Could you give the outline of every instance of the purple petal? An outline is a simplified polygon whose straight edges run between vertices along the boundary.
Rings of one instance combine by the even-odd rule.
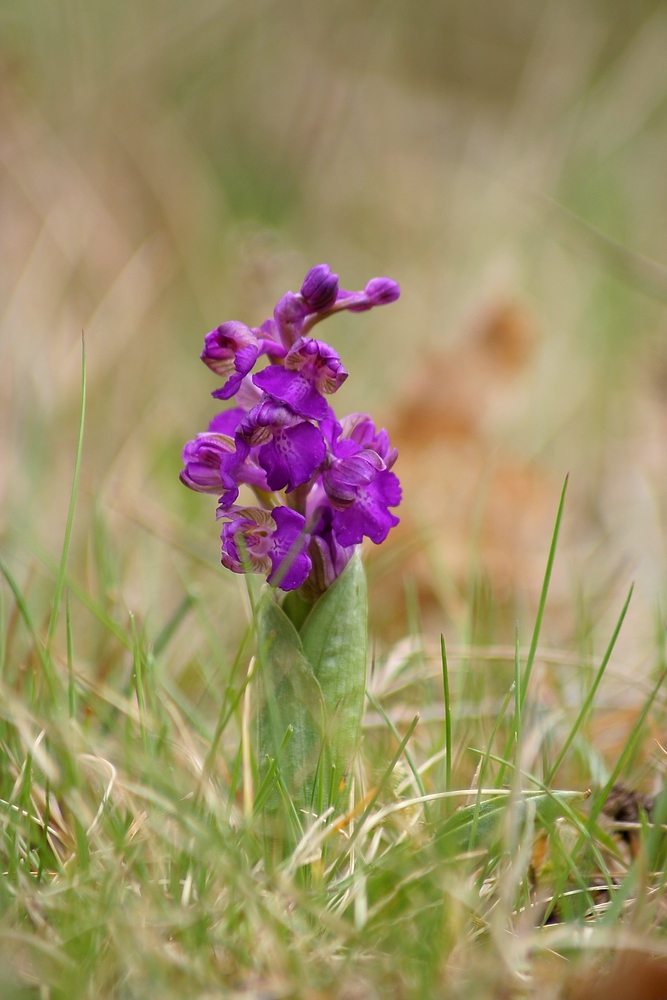
[[[236,390],[242,378],[252,369],[259,352],[259,344],[253,331],[239,321],[228,321],[206,335],[201,356],[202,361],[217,374],[228,379],[224,386],[213,394],[218,398],[229,398]]]
[[[332,394],[344,383],[349,375],[343,366],[337,353],[330,345],[325,342],[306,337],[300,337],[287,354],[285,360],[285,368],[292,371],[300,371],[321,393]]]
[[[333,527],[339,543],[343,546],[359,544],[365,535],[377,544],[384,541],[390,529],[399,523],[399,519],[388,511],[388,507],[400,505],[401,497],[401,488],[397,477],[391,472],[385,471],[379,473],[372,483],[358,491],[356,500],[344,510],[335,510],[333,516]]]
[[[243,380],[253,367],[258,356],[258,346],[249,345],[250,346],[241,349],[236,355],[234,359],[234,365],[237,371],[231,375],[223,386],[211,392],[211,394],[214,398],[223,399],[229,399],[237,393]]]
[[[245,415],[245,411],[241,407],[236,407],[224,411],[218,414],[213,418],[208,427],[209,432],[233,436],[241,419]]]
[[[322,593],[330,587],[346,566],[354,551],[354,547],[343,547],[337,541],[332,525],[333,510],[325,502],[319,505],[309,520],[316,526],[311,529],[311,537],[309,552],[313,566],[306,584],[306,590],[312,598],[316,599]]]
[[[251,378],[255,385],[271,395],[278,400],[287,404],[297,413],[308,418],[318,420],[326,418],[329,407],[322,395],[316,389],[310,380],[298,372],[289,371],[282,366],[277,365],[268,367]]]
[[[324,460],[326,453],[326,446],[321,432],[314,425],[304,421],[296,426],[282,428],[275,430],[271,441],[261,447],[259,451],[259,463],[266,472],[268,485],[271,490],[277,490],[285,488],[289,491],[310,480],[318,467]]]
[[[278,505],[271,513],[276,525],[270,556],[273,568],[268,578],[269,584],[275,582],[283,590],[287,591],[296,589],[301,586],[309,574],[312,564],[307,552],[309,536],[303,532],[305,518],[289,508]]]
[[[375,480],[378,475],[385,467],[381,458],[373,451],[367,449],[345,459],[334,461],[331,466],[324,471],[322,479],[327,495],[335,507],[340,508],[347,507],[356,500],[362,490]]]
[[[269,573],[272,567],[271,552],[273,548],[276,525],[271,513],[263,509],[255,507],[246,507],[224,512],[225,521],[221,533],[223,565],[235,572],[244,572],[247,565],[252,572]],[[243,542],[243,552],[239,543],[239,535]]]
[[[280,341],[278,329],[274,319],[271,318],[264,321],[261,327],[251,329],[256,337],[259,345],[259,356],[267,355],[273,358],[283,358],[286,353],[286,349]]]
[[[391,468],[395,462],[398,454],[396,449],[391,447],[389,437],[385,429],[376,432],[374,423],[367,414],[359,413],[354,413],[343,418],[341,422],[341,438],[335,452],[339,456],[353,453],[348,449],[347,451],[344,442],[348,440],[365,449],[370,449],[376,452],[383,460],[387,468]]]
[[[262,398],[262,392],[252,383],[252,376],[247,375],[241,382],[236,395],[236,401],[243,410],[249,411],[259,404]]]
[[[234,440],[228,435],[208,432],[198,435],[195,440],[187,442],[184,448],[182,457],[185,467],[180,474],[181,482],[189,488],[198,492],[219,493],[222,487],[221,470],[221,460],[234,450]]]
[[[269,489],[265,471],[257,464],[257,457],[258,449],[251,448],[248,442],[237,434],[235,440],[235,451],[229,454],[223,455],[220,461],[220,477],[222,489],[218,516],[223,516],[226,510],[235,503],[239,493],[238,486],[245,484],[268,493]]]

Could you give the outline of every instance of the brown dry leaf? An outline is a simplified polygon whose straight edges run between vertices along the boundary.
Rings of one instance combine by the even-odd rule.
[[[607,962],[602,968],[598,965],[587,973],[575,978],[563,993],[563,1000],[664,1000],[667,996],[667,958],[643,952],[629,950],[620,952],[611,963]]]
[[[538,593],[558,499],[558,488],[552,479],[501,444],[496,430],[521,402],[521,378],[528,371],[538,336],[530,311],[517,302],[500,301],[486,312],[471,335],[456,346],[428,357],[397,409],[389,432],[400,453],[396,468],[404,490],[400,524],[374,561],[393,570],[381,576],[382,600],[387,623],[402,619],[404,577],[414,580],[423,616],[442,608],[444,594],[433,567],[439,567],[456,588],[463,588],[470,575],[471,560],[477,563],[480,577],[487,578],[497,601],[502,604],[518,590]]]

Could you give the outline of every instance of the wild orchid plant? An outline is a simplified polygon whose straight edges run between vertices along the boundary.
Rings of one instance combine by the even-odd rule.
[[[343,310],[359,312],[396,301],[401,289],[389,278],[374,278],[359,293],[343,290],[327,264],[320,264],[308,271],[298,295],[288,291],[259,329],[229,320],[206,335],[201,360],[225,382],[211,395],[237,404],[213,418],[207,430],[185,445],[181,481],[195,491],[218,494],[223,565],[235,572],[266,573],[269,585],[257,611],[257,628],[261,686],[258,746],[260,770],[265,768],[264,799],[270,802],[272,782],[312,806],[335,797],[332,791],[342,789],[359,736],[365,687],[367,632],[365,580],[358,550],[364,536],[380,544],[399,519],[390,511],[402,500],[399,480],[391,470],[397,456],[384,429],[378,431],[369,415],[355,412],[339,421],[327,400],[349,376],[334,348],[310,335],[316,323]],[[250,506],[237,503],[243,484],[253,490],[258,504]],[[262,356],[270,363],[252,374]],[[288,594],[281,604],[275,588]]]

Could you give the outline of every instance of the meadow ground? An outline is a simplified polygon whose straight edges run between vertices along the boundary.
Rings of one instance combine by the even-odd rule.
[[[665,579],[664,514],[667,504],[666,260],[667,4],[658,0],[332,2],[328,4],[149,0],[113,4],[5,0],[0,7],[0,234],[3,264],[0,284],[0,991],[3,997],[473,997],[623,995],[660,996],[667,942],[664,935]],[[297,814],[286,798],[268,830],[251,750],[253,625],[244,582],[221,569],[212,503],[179,485],[180,449],[215,413],[211,378],[197,359],[204,333],[226,318],[260,323],[279,295],[323,259],[353,288],[379,273],[398,279],[404,294],[390,310],[331,321],[330,336],[351,375],[335,400],[339,411],[368,410],[397,439],[405,497],[394,539],[365,555],[370,585],[372,649],[364,730],[350,797],[327,815]],[[77,453],[83,328],[87,353],[86,417],[67,565],[61,561]],[[540,597],[565,473],[570,477],[546,603]],[[446,635],[450,710],[445,710],[440,633]],[[635,589],[611,651],[632,582]]]

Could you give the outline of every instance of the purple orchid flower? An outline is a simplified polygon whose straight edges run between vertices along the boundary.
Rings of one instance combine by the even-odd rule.
[[[275,340],[275,324],[269,319],[260,328],[252,329],[237,321],[227,321],[206,335],[201,359],[212,371],[226,379],[224,385],[211,393],[215,398],[228,399],[235,395],[243,379],[251,371],[260,355],[267,354],[275,358],[284,356],[285,348]]]
[[[400,522],[387,508],[400,505],[401,490],[398,478],[389,470],[396,460],[396,450],[391,448],[388,436],[384,430],[377,432],[371,418],[365,414],[352,414],[339,424],[340,436],[335,433],[330,440],[328,463],[322,474],[322,486],[334,511],[332,525],[339,543],[344,546],[359,544],[365,535],[377,544],[383,541],[392,527]]]
[[[220,502],[225,508],[234,503],[238,496],[240,485],[245,484],[263,492],[269,492],[266,474],[257,461],[257,448],[248,449],[245,459],[235,467],[235,476],[231,479],[226,469],[236,454],[235,434],[241,419],[247,414],[240,406],[217,415],[211,422],[207,432],[198,435],[196,439],[187,443],[183,451],[184,468],[180,474],[181,481],[194,491],[221,494]]]
[[[196,491],[219,494],[223,487],[220,471],[222,457],[235,451],[234,432],[244,412],[241,408],[235,408],[215,416],[209,425],[207,432],[199,434],[196,439],[186,443],[182,456],[185,467],[180,474],[181,483]]]
[[[327,416],[329,408],[321,393],[332,394],[341,386],[348,376],[336,351],[324,342],[301,336],[286,354],[283,365],[271,365],[252,377],[254,384],[275,398],[287,404],[299,415],[316,420],[324,420]]]
[[[340,448],[346,447],[343,443],[347,440],[365,449],[372,449],[381,457],[385,464],[387,469],[391,469],[397,458],[397,449],[392,448],[387,432],[384,428],[377,432],[374,423],[368,414],[360,413],[352,413],[341,419],[338,443]]]
[[[384,277],[371,279],[360,293],[338,289],[338,275],[332,273],[327,264],[320,264],[310,269],[303,282],[300,294],[288,292],[280,299],[274,310],[274,323],[282,344],[289,350],[299,337],[306,334],[316,323],[341,310],[359,312],[396,301],[400,295],[400,286],[394,280]]]
[[[258,447],[257,457],[259,464],[266,473],[266,481],[271,491],[285,488],[288,492],[309,481],[326,457],[326,445],[321,431],[312,423],[304,419],[287,406],[270,398],[266,398],[241,419],[235,436],[236,450],[234,454],[224,458],[222,462],[222,481],[229,490],[233,481],[238,482],[239,471],[249,456],[251,447]]]
[[[352,292],[340,289],[335,306],[336,311],[343,309],[353,312],[359,312],[366,311],[374,307],[392,303],[400,297],[400,286],[394,280],[384,277],[380,277],[369,280],[362,292]]]
[[[304,533],[305,517],[290,509],[280,506],[270,511],[256,507],[234,508],[226,513],[221,535],[222,547],[222,564],[236,573],[244,572],[247,565],[253,572],[268,573],[268,583],[276,582],[284,591],[295,590],[303,584],[311,570],[312,563],[307,551],[309,536]]]
[[[204,348],[200,358],[213,372],[226,379],[226,383],[212,394],[217,398],[228,399],[235,394],[242,380],[252,369],[259,354],[259,343],[253,331],[242,323],[229,320],[207,334],[204,340]]]
[[[391,529],[399,523],[399,518],[390,512],[388,508],[397,506],[401,503],[402,493],[399,481],[395,474],[386,470],[381,472],[370,482],[357,486],[355,500],[348,506],[334,510],[332,523],[338,542],[344,546],[351,546],[361,543],[365,535],[376,544],[383,542]]]

